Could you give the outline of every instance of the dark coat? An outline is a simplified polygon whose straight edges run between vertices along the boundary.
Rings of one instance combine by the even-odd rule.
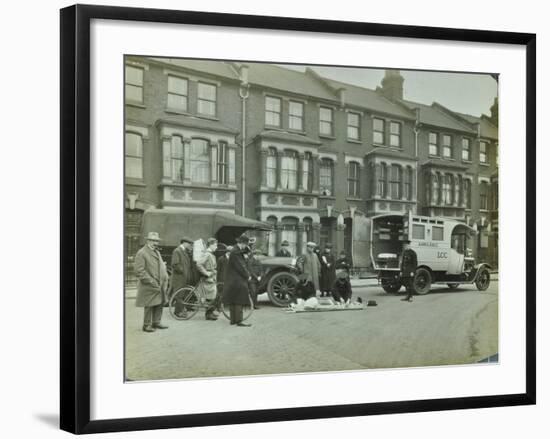
[[[316,295],[314,285],[310,280],[306,282],[297,282],[295,290],[295,296],[292,301],[296,303],[296,299],[299,298],[306,300]]]
[[[223,294],[223,305],[250,305],[249,292],[249,283],[250,274],[247,266],[247,262],[244,256],[245,251],[241,250],[238,246],[234,247],[230,254],[225,274],[225,278]]]
[[[187,286],[192,286],[195,284],[194,265],[191,253],[180,246],[179,246],[172,252],[171,265],[172,269],[171,282],[172,293],[180,289]]]
[[[324,253],[320,255],[321,269],[321,291],[330,291],[335,280],[335,259],[333,253]]]
[[[291,252],[286,249],[282,248],[276,253],[277,258],[278,257],[290,257],[292,256]]]
[[[166,269],[165,264],[159,252],[151,249],[146,245],[137,252],[135,257],[134,266],[136,274],[138,280],[136,302],[136,307],[149,307],[164,304],[167,300],[168,275]]]
[[[418,264],[417,260],[417,256],[415,251],[411,249],[407,249],[403,251],[401,268],[402,272],[402,276],[408,278],[413,277],[416,270]]]
[[[259,283],[258,277],[261,277],[263,273],[263,267],[260,261],[255,257],[250,256],[248,259],[248,267],[250,274],[252,277],[251,282],[254,283]]]
[[[352,294],[352,290],[350,281],[346,279],[346,280],[342,281],[337,279],[333,284],[331,290],[332,296],[336,301],[340,301],[340,299],[346,300],[351,299]]]
[[[225,276],[226,270],[228,263],[228,257],[224,254],[217,259],[217,279],[218,283],[223,283],[225,280]]]

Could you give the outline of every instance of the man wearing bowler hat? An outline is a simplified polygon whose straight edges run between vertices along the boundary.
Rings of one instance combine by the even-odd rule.
[[[237,240],[237,244],[231,251],[225,272],[223,295],[223,304],[229,308],[230,314],[230,324],[239,327],[248,327],[252,325],[243,322],[243,306],[250,305],[249,292],[249,283],[252,279],[247,265],[247,261],[245,255],[249,250],[249,238],[245,235],[241,235]]]
[[[149,232],[147,236],[146,243],[136,254],[134,265],[135,270],[138,280],[138,284],[136,302],[136,307],[144,307],[143,332],[153,332],[157,329],[165,329],[168,327],[161,324],[163,306],[167,300],[167,296],[168,276],[164,262],[157,248],[160,240],[159,236],[157,232]]]

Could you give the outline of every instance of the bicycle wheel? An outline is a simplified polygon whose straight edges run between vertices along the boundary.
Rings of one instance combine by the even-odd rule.
[[[172,317],[177,320],[187,320],[194,316],[200,310],[200,301],[192,287],[186,287],[178,290],[173,294],[169,302],[169,311]]]
[[[253,305],[253,301],[251,297],[249,295],[249,305],[247,305],[243,306],[243,321],[247,320],[252,314],[254,309]],[[224,316],[229,320],[230,320],[230,316],[229,309],[224,307],[223,302],[221,305],[221,310]]]

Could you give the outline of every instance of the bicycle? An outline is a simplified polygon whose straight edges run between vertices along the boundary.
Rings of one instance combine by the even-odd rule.
[[[198,285],[204,281],[201,279],[197,285],[184,287],[179,289],[172,294],[169,301],[169,311],[171,316],[176,320],[189,320],[194,316],[202,309],[206,311],[212,304],[215,299],[208,299],[205,295],[202,288],[197,290]],[[249,306],[243,306],[243,321],[247,320],[252,315],[254,308],[253,301],[249,293]],[[220,302],[221,313],[229,320],[230,316],[229,311],[224,308],[223,302]],[[217,283],[217,294],[221,296],[223,289],[223,282]]]

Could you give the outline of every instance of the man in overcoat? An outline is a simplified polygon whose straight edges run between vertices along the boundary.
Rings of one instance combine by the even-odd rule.
[[[248,268],[251,276],[251,280],[249,284],[250,288],[250,292],[254,305],[254,309],[259,309],[257,301],[258,292],[261,279],[263,272],[263,267],[258,257],[261,253],[260,249],[255,249],[249,254],[248,263]]]
[[[401,275],[402,281],[406,288],[407,296],[401,300],[411,302],[414,291],[413,285],[416,269],[418,264],[416,252],[410,248],[410,241],[404,241],[402,257],[401,271]]]
[[[230,323],[239,327],[248,327],[252,325],[243,322],[243,306],[250,306],[249,291],[249,283],[251,276],[247,266],[245,255],[249,243],[249,239],[246,235],[242,235],[237,240],[237,244],[232,250],[229,257],[225,275],[223,295],[223,304],[229,308],[230,314]]]
[[[134,263],[134,267],[138,281],[136,303],[136,307],[144,307],[143,331],[148,332],[153,332],[157,329],[165,329],[168,327],[161,324],[163,306],[167,300],[168,274],[163,260],[157,248],[160,240],[159,236],[157,232],[149,232],[147,237],[146,244],[137,252]]]
[[[320,288],[319,277],[321,269],[319,259],[317,255],[314,250],[318,246],[313,242],[308,242],[306,245],[306,253],[300,257],[298,261],[298,265],[300,272],[306,275],[307,282],[311,282],[313,284],[316,294],[320,294]]]
[[[191,239],[184,236],[180,241],[180,245],[173,250],[171,261],[172,272],[171,277],[171,282],[172,294],[182,288],[189,286],[194,286],[196,282],[196,275],[194,265],[192,258],[192,247],[193,243]],[[187,311],[181,303],[176,302],[174,312],[179,317],[184,317]]]

